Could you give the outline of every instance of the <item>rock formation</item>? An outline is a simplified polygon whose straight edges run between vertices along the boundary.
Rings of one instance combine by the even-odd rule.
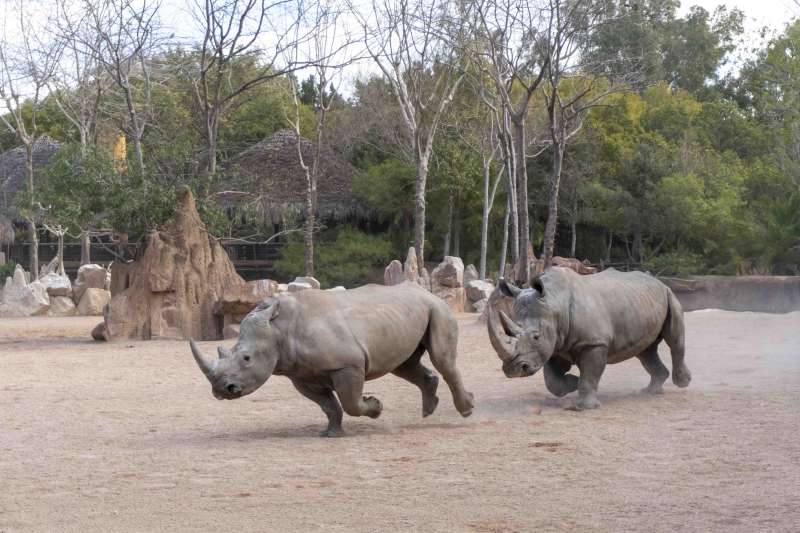
[[[464,267],[463,262],[460,258],[451,256],[445,256],[443,260],[433,271],[430,276],[431,290],[434,294],[445,300],[454,312],[464,312],[467,308],[467,302],[466,291],[463,284],[464,276]]]
[[[464,271],[464,286],[466,286],[472,281],[479,279],[479,273],[477,269],[473,264],[468,264]]]
[[[589,265],[575,258],[566,258],[558,256],[554,256],[551,261],[552,266],[569,268],[582,275],[597,274],[597,268],[589,266]]]
[[[20,265],[16,265],[13,277],[7,277],[0,298],[0,317],[21,317],[45,315],[50,307],[50,300],[45,285],[38,281],[29,283],[27,274]]]
[[[112,298],[105,310],[102,336],[108,340],[120,338],[191,338],[203,340],[221,339],[224,325],[222,317],[213,312],[226,291],[242,286],[245,282],[236,272],[224,249],[207,231],[198,214],[193,196],[187,187],[180,192],[174,216],[159,230],[148,234],[144,251],[135,262],[123,265],[114,265],[112,269]]]
[[[397,260],[393,260],[385,269],[384,274],[384,285],[391,286],[399,284],[405,281],[406,279],[403,269],[403,265]]]
[[[228,288],[224,292],[221,299],[217,303],[214,311],[215,315],[222,317],[223,327],[240,323],[246,315],[260,303],[278,292],[278,284],[274,281],[265,279],[251,281]]]
[[[73,299],[77,305],[79,304],[85,291],[90,288],[102,289],[106,289],[106,280],[107,272],[105,268],[96,264],[83,265],[79,268],[76,280],[73,286]]]

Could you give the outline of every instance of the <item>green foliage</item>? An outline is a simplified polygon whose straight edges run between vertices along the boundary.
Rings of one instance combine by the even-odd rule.
[[[370,235],[350,226],[343,226],[318,235],[315,257],[315,276],[324,287],[343,285],[349,288],[371,281],[370,273],[392,260],[392,244],[380,235]],[[283,277],[290,280],[304,272],[304,244],[302,238],[293,238],[282,250],[281,257],[275,264],[276,271]]]
[[[0,283],[4,283],[7,277],[12,277],[17,264],[12,260],[7,260],[4,264],[0,265]]]

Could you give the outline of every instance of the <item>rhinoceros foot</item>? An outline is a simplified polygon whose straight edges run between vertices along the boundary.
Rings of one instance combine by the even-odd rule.
[[[684,388],[690,384],[691,380],[691,373],[684,363],[673,370],[672,379],[674,384],[679,387]]]
[[[594,409],[599,408],[601,405],[600,401],[594,396],[590,396],[588,397],[580,398],[574,403],[569,405],[564,409],[572,411],[580,411]]]
[[[376,419],[380,416],[383,408],[380,400],[373,396],[364,396],[363,400],[367,407],[363,414],[371,418]]]
[[[456,400],[456,405],[457,409],[463,418],[469,417],[472,413],[472,410],[474,406],[474,394],[470,392],[465,392],[463,397]]]
[[[319,437],[332,438],[338,438],[344,436],[344,431],[340,428],[342,427],[334,428],[330,427],[319,433]]]
[[[433,414],[438,405],[439,399],[436,394],[439,382],[438,376],[433,375],[429,375],[425,377],[423,389],[423,399],[422,412],[423,418]]]

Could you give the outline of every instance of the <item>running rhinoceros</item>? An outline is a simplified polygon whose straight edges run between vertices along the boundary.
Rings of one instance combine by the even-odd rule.
[[[218,399],[235,399],[251,393],[264,384],[272,374],[287,376],[299,392],[319,405],[328,418],[328,427],[320,436],[341,436],[342,406],[349,415],[376,418],[381,414],[382,404],[376,397],[362,395],[364,382],[391,373],[416,385],[422,392],[422,415],[427,416],[433,413],[438,403],[436,392],[439,379],[419,361],[426,349],[435,368],[441,373],[451,390],[456,408],[465,417],[470,415],[473,407],[473,395],[466,391],[456,364],[458,327],[446,303],[414,284],[406,283],[391,287],[370,285],[347,291],[308,290],[267,299],[258,306],[242,321],[239,338],[232,350],[218,348],[219,359],[207,358],[191,340],[191,349],[196,361],[211,383],[213,395]]]
[[[524,290],[502,280],[490,299],[488,327],[490,341],[503,363],[502,368],[507,377],[528,377],[543,367],[545,384],[550,392],[559,397],[578,390],[577,409],[598,408],[597,387],[607,363],[617,363],[637,356],[652,379],[644,391],[658,395],[670,373],[660,360],[656,349],[663,338],[671,349],[673,383],[680,387],[687,387],[692,376],[684,361],[684,326],[681,306],[671,290],[655,278],[642,272],[625,273],[610,269],[594,275],[582,276],[569,269],[553,267],[531,281],[531,288]],[[513,298],[513,320],[502,308],[503,295]],[[568,373],[574,363],[579,367],[580,378]]]

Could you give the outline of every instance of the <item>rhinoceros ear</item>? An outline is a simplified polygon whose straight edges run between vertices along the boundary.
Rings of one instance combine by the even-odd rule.
[[[508,297],[515,298],[522,290],[513,284],[502,278],[499,281],[498,286],[503,294]]]
[[[540,276],[532,276],[530,283],[530,287],[534,289],[539,293],[539,298],[544,297],[544,287]]]
[[[262,302],[249,313],[245,320],[259,327],[265,327],[279,315],[279,300],[275,298],[270,298]]]

